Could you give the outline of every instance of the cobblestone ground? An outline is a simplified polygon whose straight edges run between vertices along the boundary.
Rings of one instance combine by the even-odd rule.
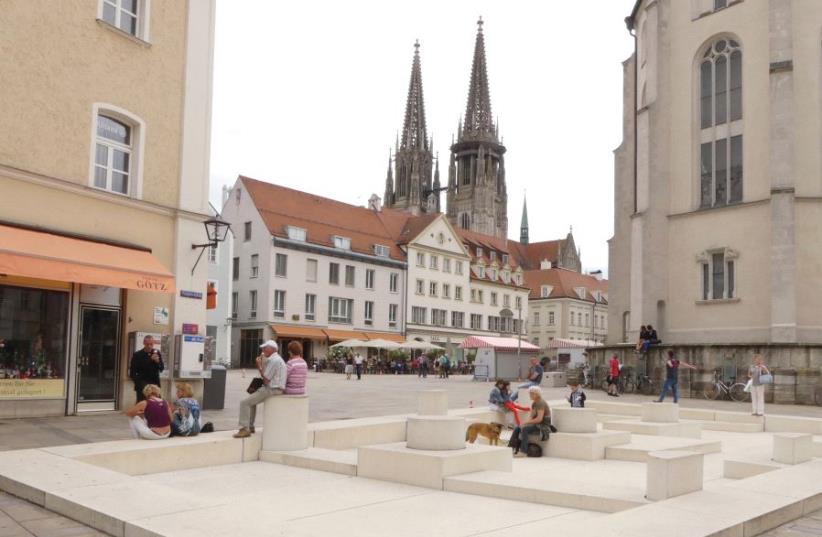
[[[361,381],[345,379],[344,375],[325,373],[309,375],[309,387],[311,398],[310,421],[320,421],[415,412],[418,391],[422,389],[446,389],[449,393],[449,405],[453,408],[484,406],[490,387],[489,383],[472,381],[470,377],[453,376],[449,379],[440,379],[433,375],[424,380],[415,376],[365,375]],[[34,419],[0,420],[0,451],[124,439],[129,438],[127,423],[120,412],[106,412],[79,416]],[[0,492],[0,537],[90,537],[104,534],[20,499]],[[204,412],[205,419],[213,422],[218,430],[235,428],[239,404],[245,388],[253,375],[252,371],[233,370],[229,372],[225,410]],[[764,534],[768,537],[799,537],[822,536],[822,510]],[[680,404],[684,407],[713,408],[747,412],[749,404],[699,399],[681,399]],[[768,405],[767,411],[776,414],[822,417],[822,407],[808,406]],[[568,388],[545,388],[545,397],[550,400],[566,397]],[[641,402],[652,398],[635,395],[627,395],[616,400],[627,402]],[[598,390],[588,390],[588,397],[595,399],[606,399],[605,394]]]

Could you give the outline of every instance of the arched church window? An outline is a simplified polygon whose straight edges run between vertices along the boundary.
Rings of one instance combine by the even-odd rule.
[[[460,216],[460,227],[464,229],[469,229],[470,227],[470,215],[467,213],[462,213]]]
[[[716,207],[741,202],[743,195],[743,177],[742,72],[742,52],[740,44],[736,40],[724,37],[712,41],[703,52],[699,63],[700,113],[700,141],[700,208]]]

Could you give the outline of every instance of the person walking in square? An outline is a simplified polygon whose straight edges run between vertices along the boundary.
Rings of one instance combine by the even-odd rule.
[[[762,375],[770,375],[770,371],[764,364],[764,357],[760,354],[755,354],[752,365],[749,368],[748,376],[751,381],[752,416],[764,416],[764,397],[765,385],[762,381]]]
[[[620,397],[617,392],[620,373],[620,366],[617,355],[615,352],[609,360],[609,372],[607,378],[608,387],[607,394],[614,397]]]
[[[263,384],[253,393],[241,401],[239,422],[240,428],[238,432],[234,434],[234,438],[245,438],[251,436],[255,431],[254,423],[256,416],[256,408],[258,404],[262,403],[269,397],[283,394],[286,388],[287,374],[286,364],[277,352],[278,348],[277,343],[271,339],[260,345],[261,353],[256,359],[257,368],[261,376]]]
[[[678,371],[680,366],[695,370],[697,367],[686,362],[676,359],[673,350],[669,350],[667,353],[668,357],[666,361],[666,379],[657,402],[663,402],[669,389],[672,391],[674,403],[678,403]]]
[[[357,352],[354,358],[354,364],[357,377],[357,380],[361,380],[361,378],[363,371],[363,362],[364,360],[361,354]]]

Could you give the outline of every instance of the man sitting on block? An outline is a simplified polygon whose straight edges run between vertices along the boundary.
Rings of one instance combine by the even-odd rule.
[[[239,421],[240,429],[233,437],[238,438],[245,438],[251,436],[255,431],[254,425],[257,405],[264,402],[269,397],[283,394],[286,388],[287,372],[287,366],[277,352],[278,348],[277,343],[271,339],[260,345],[262,352],[256,359],[257,367],[262,379],[262,385],[248,397],[242,400],[240,404],[240,416]]]

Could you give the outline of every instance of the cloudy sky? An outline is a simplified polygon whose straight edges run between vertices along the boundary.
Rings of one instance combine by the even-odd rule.
[[[218,206],[222,185],[232,185],[238,173],[363,206],[372,192],[382,196],[389,152],[402,125],[415,39],[419,39],[428,130],[444,163],[448,160],[450,142],[465,108],[478,15],[483,17],[492,105],[507,149],[506,168],[510,238],[518,238],[523,196],[527,189],[531,241],[563,238],[572,225],[585,270],[608,268],[607,240],[613,232],[613,151],[621,142],[622,61],[632,53],[633,41],[622,22],[634,0],[411,1],[407,2],[222,0],[217,5],[211,177],[211,200]],[[446,182],[447,169],[440,169]]]

